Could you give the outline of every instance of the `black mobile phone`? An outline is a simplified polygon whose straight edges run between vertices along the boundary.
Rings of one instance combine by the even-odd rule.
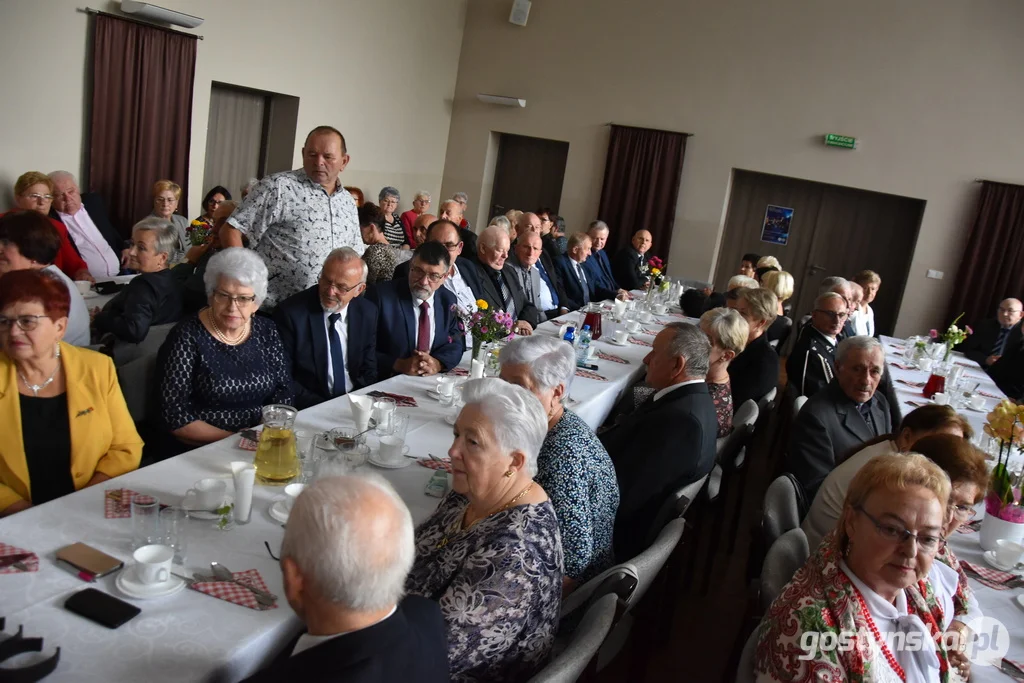
[[[99,294],[104,295],[115,294],[125,286],[112,281],[104,281],[106,282],[95,283],[95,289]]]
[[[69,597],[64,603],[64,607],[70,611],[111,629],[115,629],[138,615],[142,611],[137,607],[94,588],[87,588]]]

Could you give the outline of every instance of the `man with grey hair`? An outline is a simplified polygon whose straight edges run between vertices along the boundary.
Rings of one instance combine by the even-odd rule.
[[[616,281],[612,271],[611,263],[605,248],[610,232],[608,225],[604,221],[596,220],[590,224],[587,233],[591,239],[591,256],[584,263],[584,268],[590,281],[600,288],[615,291],[623,291]]]
[[[508,312],[516,321],[513,331],[517,334],[529,335],[539,323],[539,312],[536,306],[528,301],[520,283],[520,279],[511,264],[507,262],[510,246],[509,235],[499,226],[488,226],[480,235],[477,254],[479,267],[482,298],[487,301],[492,310],[500,310]]]
[[[456,193],[463,196],[462,202],[454,197],[441,203],[438,217],[452,222],[458,227],[461,241],[464,243],[466,256],[475,262],[477,255],[477,234],[472,231],[469,223],[465,220],[464,215],[467,200],[464,193]]]
[[[561,280],[555,267],[548,256],[543,250],[541,238],[539,231],[528,231],[519,234],[514,246],[514,252],[508,257],[508,262],[516,274],[528,302],[537,308],[540,322],[556,317],[569,311],[566,302],[567,298]]]
[[[378,313],[376,306],[362,295],[366,288],[367,266],[356,252],[346,246],[331,251],[321,269],[317,284],[282,301],[273,316],[290,363],[293,390],[296,396],[296,407],[302,409],[374,383],[378,380],[376,350]]]
[[[337,476],[318,480],[303,491],[292,508],[282,544],[280,563],[286,599],[306,628],[288,655],[245,681],[252,683],[267,683],[279,681],[344,681],[432,683],[449,680],[446,627],[437,601],[413,595],[405,596],[405,584],[415,558],[414,531],[411,514],[393,488],[380,477]]]
[[[127,250],[124,246],[124,242],[111,224],[101,197],[95,193],[82,194],[74,175],[66,171],[52,171],[49,176],[54,186],[54,195],[49,217],[62,222],[67,227],[69,238],[85,262],[93,278],[117,276],[127,257]]]
[[[709,368],[711,345],[706,335],[695,325],[680,322],[668,324],[655,338],[652,350],[643,360],[647,368],[647,381],[656,393],[623,420],[599,436],[615,464],[620,493],[620,499],[613,539],[616,555],[621,560],[633,557],[644,549],[653,524],[663,502],[672,492],[704,477],[713,469],[716,454],[717,416],[705,379]]]
[[[819,294],[827,292],[833,292],[842,296],[847,306],[848,311],[852,311],[855,297],[854,290],[854,283],[842,277],[835,276],[831,276],[823,279],[819,288]],[[838,338],[841,340],[851,337],[856,336],[856,331],[850,316],[848,315],[843,328]]]
[[[847,318],[847,304],[840,294],[832,292],[825,292],[816,298],[810,321],[801,331],[798,339],[786,362],[787,381],[789,387],[794,387],[800,396],[811,397],[827,386],[835,376],[835,354],[839,336]]]
[[[880,342],[873,337],[856,336],[840,341],[836,354],[836,376],[828,386],[808,400],[795,419],[789,451],[786,457],[786,470],[794,475],[801,484],[807,501],[813,500],[819,486],[832,469],[868,441],[894,430],[887,399],[878,389],[884,373],[884,353]]]

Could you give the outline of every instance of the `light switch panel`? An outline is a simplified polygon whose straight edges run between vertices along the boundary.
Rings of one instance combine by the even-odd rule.
[[[943,271],[935,270],[930,268],[927,272],[927,277],[933,279],[941,280],[944,275]]]

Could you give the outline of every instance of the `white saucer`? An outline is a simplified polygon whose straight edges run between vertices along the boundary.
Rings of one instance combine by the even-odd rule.
[[[995,551],[985,551],[983,557],[987,563],[994,568],[1004,572],[1013,573],[1018,573],[1013,566],[1007,567],[998,563],[996,556]]]
[[[212,520],[217,519],[221,516],[212,510],[198,509],[192,507],[195,503],[195,498],[194,494],[187,494],[180,506],[187,511],[190,518],[205,520]],[[226,505],[233,504],[234,500],[233,495],[227,493],[219,508]]]
[[[440,400],[440,396],[438,391],[433,389],[428,389],[426,392],[428,397],[436,400]]]
[[[185,588],[186,582],[180,578],[172,574],[167,581],[157,584],[143,584],[134,577],[134,567],[128,567],[118,573],[115,584],[122,593],[131,598],[143,600],[164,597],[174,594]]]
[[[376,466],[387,469],[400,469],[408,466],[414,462],[414,459],[406,457],[404,455],[409,453],[407,444],[403,449],[403,457],[399,462],[384,461],[379,459],[379,451],[374,451],[370,456],[368,460],[370,463]]]
[[[275,520],[283,524],[286,524],[290,516],[290,512],[285,505],[285,496],[282,495],[275,498],[269,509],[270,516]]]
[[[98,292],[92,291],[87,292],[89,293],[82,294],[83,299],[91,299],[100,296]]]
[[[607,338],[609,339],[603,340],[612,345],[623,347],[629,345],[628,339],[624,342],[619,342],[612,337]]]
[[[986,408],[975,408],[969,405],[965,406],[968,410],[969,410],[973,412],[984,413],[991,412]]]
[[[447,424],[454,426],[456,422],[457,417],[454,413],[450,413],[445,415],[444,419]]]

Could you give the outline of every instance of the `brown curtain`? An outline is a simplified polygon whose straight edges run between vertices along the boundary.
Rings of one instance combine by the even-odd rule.
[[[681,178],[687,134],[667,131],[612,125],[598,216],[611,227],[608,249],[610,255],[629,244],[635,231],[645,228],[651,232],[653,241],[649,254],[658,256],[667,262]]]
[[[984,181],[981,185],[978,211],[966,243],[947,317],[940,325],[944,328],[963,311],[966,323],[973,325],[994,316],[999,302],[1008,297],[1020,298],[1024,293],[1024,186]]]
[[[178,212],[188,217],[187,207],[190,134],[197,37],[100,13],[94,17],[93,84],[89,149],[89,186],[106,200],[112,222],[126,238],[133,224],[150,213],[153,207],[151,189],[155,181],[168,178],[182,186]]]

